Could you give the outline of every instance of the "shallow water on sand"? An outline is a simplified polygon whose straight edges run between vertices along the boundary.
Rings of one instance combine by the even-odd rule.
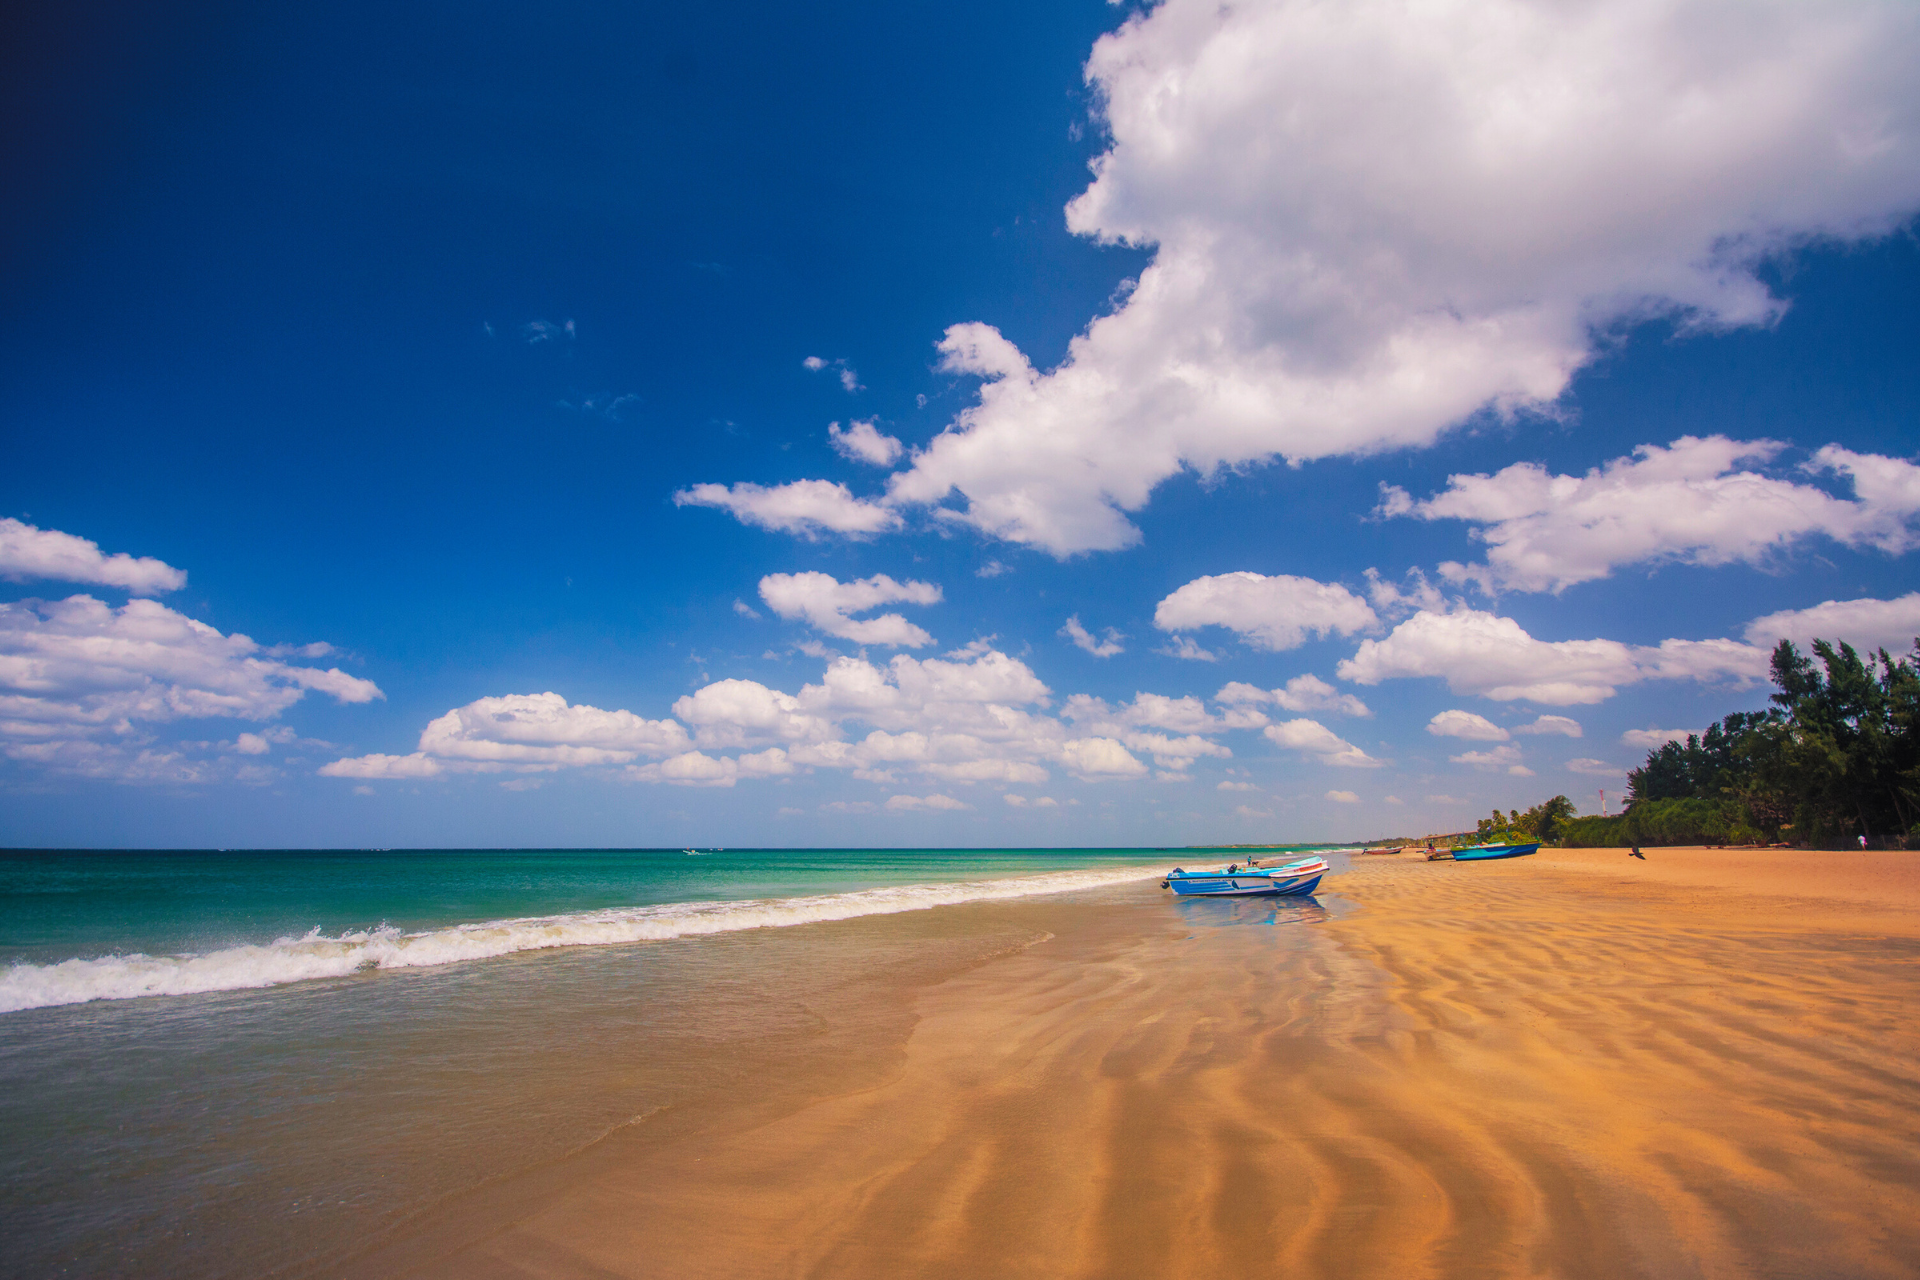
[[[1070,900],[1153,876],[1167,855],[1132,851],[613,853],[11,855],[0,867],[0,934],[17,1004],[0,1018],[0,1269],[9,1275],[251,1276],[308,1272],[453,1194],[563,1155],[639,1118],[794,1095],[859,1061],[878,1071],[911,1028],[910,992],[1040,936],[1000,906],[1041,894]],[[194,971],[216,989],[128,998]],[[20,1009],[19,995],[62,996]]]

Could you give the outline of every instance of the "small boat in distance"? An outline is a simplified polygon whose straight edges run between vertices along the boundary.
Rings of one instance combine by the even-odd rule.
[[[1537,852],[1540,847],[1539,842],[1524,844],[1492,844],[1460,848],[1453,851],[1453,861],[1470,861],[1499,859],[1529,855]]]
[[[1197,896],[1308,895],[1314,892],[1329,866],[1323,857],[1308,857],[1272,867],[1233,864],[1224,869],[1208,871],[1189,871],[1177,867],[1168,873],[1162,884],[1179,896]]]

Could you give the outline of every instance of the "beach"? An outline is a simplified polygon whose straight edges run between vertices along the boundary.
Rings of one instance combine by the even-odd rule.
[[[1358,858],[1327,881],[1318,906],[1172,902],[1152,883],[921,913],[955,935],[991,926],[1006,945],[862,997],[901,1013],[852,1029],[824,1006],[838,1048],[633,1123],[542,1167],[448,1199],[330,1272],[347,1276],[1908,1276],[1920,1273],[1920,1050],[1910,1015],[1920,991],[1920,882],[1912,855],[1649,849],[1643,863],[1618,850],[1553,851],[1497,864]],[[809,926],[854,937],[872,921]]]

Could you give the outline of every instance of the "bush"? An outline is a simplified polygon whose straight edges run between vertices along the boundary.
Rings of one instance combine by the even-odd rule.
[[[1758,843],[1761,837],[1745,806],[1734,800],[1675,799],[1640,803],[1630,807],[1623,820],[1624,832],[1631,843],[1654,846],[1707,844]]]
[[[1564,824],[1561,847],[1578,848],[1712,844],[1758,844],[1766,838],[1741,803],[1730,800],[1677,799],[1658,801],[1643,801],[1632,806],[1625,815],[1576,817]]]
[[[1575,817],[1564,824],[1558,845],[1569,848],[1586,848],[1617,847],[1629,842],[1625,835],[1625,818],[1618,816],[1598,816]]]

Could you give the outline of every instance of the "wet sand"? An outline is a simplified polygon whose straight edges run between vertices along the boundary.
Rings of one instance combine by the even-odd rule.
[[[872,1040],[847,1062],[761,1108],[751,1098],[631,1126],[576,1156],[456,1202],[357,1260],[347,1274],[485,1277],[1920,1276],[1920,893],[1920,855],[1651,850],[1643,864],[1616,850],[1558,851],[1496,864],[1360,858],[1329,887],[1333,917],[1292,907],[1273,918],[1245,903],[1173,903],[1151,885],[997,909],[1050,939],[918,990],[905,1042]]]

